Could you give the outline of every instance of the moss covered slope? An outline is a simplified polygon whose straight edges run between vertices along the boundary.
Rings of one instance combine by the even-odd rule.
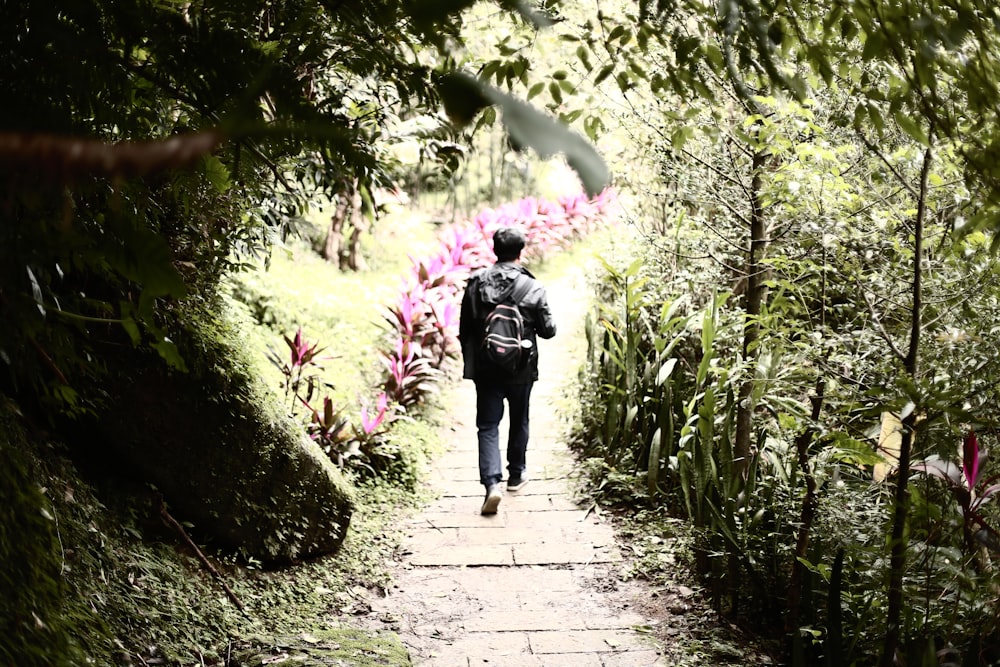
[[[235,325],[216,314],[215,308],[188,306],[180,316],[175,339],[189,372],[168,369],[159,357],[134,353],[123,360],[110,392],[109,409],[101,417],[100,431],[105,442],[141,476],[159,489],[177,515],[194,525],[194,532],[224,547],[266,562],[283,562],[335,551],[344,538],[353,508],[350,488],[340,471],[282,410],[277,399],[262,382],[254,360]]]

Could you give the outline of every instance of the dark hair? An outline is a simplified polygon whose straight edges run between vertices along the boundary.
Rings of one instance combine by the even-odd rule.
[[[494,251],[497,257],[498,261],[512,261],[518,258],[526,244],[526,236],[519,228],[506,226],[498,229],[493,235]]]

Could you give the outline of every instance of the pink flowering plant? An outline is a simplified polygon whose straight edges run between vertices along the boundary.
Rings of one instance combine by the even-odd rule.
[[[1000,550],[1000,535],[983,514],[984,507],[1000,490],[1000,475],[985,477],[984,472],[988,454],[987,450],[980,446],[975,432],[971,429],[963,439],[960,464],[933,455],[915,463],[912,468],[944,482],[956,501],[962,519],[963,535],[967,548],[972,548],[976,542],[995,550]]]
[[[399,337],[393,350],[383,354],[383,363],[387,371],[383,384],[385,393],[402,406],[412,405],[419,402],[426,393],[432,391],[442,372],[431,365],[430,360],[419,353],[420,348],[418,343]]]
[[[289,349],[288,356],[282,357],[273,347],[268,350],[266,358],[281,371],[284,378],[282,383],[285,393],[285,399],[289,404],[289,408],[293,413],[300,401],[308,405],[317,387],[321,383],[318,372],[322,370],[321,361],[330,357],[320,357],[319,355],[325,348],[320,347],[318,343],[310,343],[303,335],[303,329],[299,326],[293,338],[283,334],[283,339]]]
[[[582,194],[561,198],[555,203],[529,197],[498,208],[484,210],[468,222],[447,228],[440,236],[438,251],[424,258],[411,258],[412,265],[395,303],[384,310],[384,319],[390,329],[387,348],[381,354],[384,373],[379,393],[373,402],[362,399],[356,421],[352,419],[346,406],[337,407],[328,395],[316,400],[318,392],[324,385],[319,375],[322,346],[306,339],[300,326],[293,337],[282,336],[289,350],[286,357],[272,349],[267,356],[284,374],[283,385],[292,416],[304,418],[307,433],[338,466],[373,474],[388,468],[398,453],[389,437],[389,427],[407,407],[421,403],[448,372],[450,363],[461,355],[457,338],[461,299],[465,284],[472,272],[491,265],[497,260],[492,248],[492,234],[502,226],[520,225],[527,237],[528,247],[523,259],[528,262],[540,260],[594,230],[604,219],[614,195],[608,191],[591,200]]]
[[[527,236],[527,247],[523,259],[528,263],[545,258],[592,231],[606,219],[608,207],[614,200],[613,191],[606,191],[591,200],[583,194],[561,197],[556,203],[530,197],[493,209],[485,209],[468,222],[450,227],[440,235],[438,252],[424,258],[411,258],[412,264],[396,304],[388,308],[384,318],[390,328],[390,343],[383,355],[386,372],[383,384],[386,393],[402,407],[420,403],[446,373],[450,362],[460,357],[460,347],[457,340],[460,303],[465,283],[473,271],[492,265],[497,260],[492,248],[492,234],[502,226],[520,226]]]
[[[310,413],[310,417],[306,430],[310,437],[331,459],[335,463],[342,468],[346,465],[349,459],[360,453],[359,444],[352,438],[349,419],[344,416],[344,408],[335,408],[333,400],[327,395],[322,401],[322,409],[317,409],[307,403],[304,404]]]
[[[282,372],[286,400],[290,400],[289,411],[293,418],[304,418],[306,434],[341,468],[349,467],[373,474],[396,455],[385,439],[388,425],[395,419],[396,414],[387,394],[383,391],[376,400],[374,410],[363,400],[357,424],[352,422],[346,406],[337,407],[328,394],[314,402],[314,396],[320,387],[333,388],[319,378],[320,362],[324,357],[319,356],[323,349],[319,344],[307,341],[300,326],[293,337],[282,336],[290,351],[284,358],[273,349],[269,350],[267,357]]]
[[[367,401],[363,401],[360,410],[360,424],[354,426],[353,441],[357,446],[369,471],[375,473],[388,469],[398,454],[398,449],[389,436],[391,424],[398,419],[399,415],[389,397],[383,390],[375,400],[375,405],[371,406]]]

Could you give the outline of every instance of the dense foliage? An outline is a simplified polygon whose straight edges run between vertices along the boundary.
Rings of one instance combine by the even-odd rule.
[[[0,8],[0,389],[26,405],[78,413],[99,409],[107,397],[101,379],[109,350],[148,346],[177,370],[186,364],[172,338],[179,299],[210,300],[219,278],[265,247],[319,190],[344,205],[375,216],[377,190],[402,176],[390,146],[402,134],[455,168],[455,145],[438,117],[431,132],[403,130],[416,117],[434,117],[439,99],[460,126],[495,116],[498,108],[509,131],[508,144],[566,154],[592,195],[609,177],[604,165],[579,136],[486,82],[519,90],[595,140],[616,131],[629,163],[622,193],[645,237],[639,261],[609,264],[592,328],[580,440],[615,478],[633,473],[647,502],[664,503],[692,520],[700,534],[698,570],[719,607],[782,631],[793,664],[988,663],[996,659],[994,465],[986,454],[997,432],[995,319],[999,307],[995,262],[1000,179],[1000,9],[982,0],[640,0],[592,7],[546,2],[554,19],[551,33],[575,52],[566,65],[542,57],[531,26],[553,23],[518,1],[487,6],[517,24],[497,37],[496,58],[465,71],[463,12],[475,4],[380,0],[362,7],[331,1],[6,3]],[[448,355],[448,302],[412,297],[438,287],[451,297],[467,265],[450,255],[415,264],[415,285],[392,312],[400,344],[388,352],[388,395],[419,401],[422,372]],[[335,456],[353,453],[333,404],[309,405],[313,434]],[[297,398],[312,343],[290,334],[287,385]],[[369,406],[354,440],[377,433],[388,406]]]
[[[79,447],[89,432],[62,418],[92,416],[119,426],[94,438],[97,458],[121,443],[131,448],[128,473],[145,472],[175,507],[179,498],[205,510],[203,475],[212,478],[211,489],[247,510],[282,501],[307,522],[311,506],[347,525],[351,509],[316,493],[306,499],[268,485],[267,476],[248,471],[229,481],[224,470],[198,464],[208,455],[236,474],[226,456],[258,462],[274,454],[271,470],[288,472],[296,489],[319,489],[338,477],[325,460],[312,461],[312,448],[257,394],[219,389],[248,375],[225,363],[225,341],[199,339],[189,313],[223,318],[219,279],[266,253],[272,240],[285,233],[315,193],[373,211],[376,191],[404,177],[388,147],[401,136],[429,139],[405,124],[416,117],[431,117],[437,139],[451,136],[440,107],[464,124],[490,104],[500,109],[516,144],[551,154],[565,149],[590,191],[606,185],[607,170],[590,146],[548,117],[461,71],[453,53],[460,49],[463,2],[440,7],[397,0],[356,5],[322,0],[189,3],[131,0],[73,2],[3,4],[0,8],[0,45],[8,55],[0,65],[6,93],[0,121],[0,391],[16,400],[18,420],[47,425]],[[66,636],[97,618],[91,609],[64,625],[50,610],[59,605],[66,568],[53,576],[50,561],[67,553],[53,543],[44,501],[37,493],[12,491],[24,503],[6,515],[0,536],[8,564],[3,578],[21,577],[20,564],[37,561],[36,587],[4,606],[5,639],[40,637],[51,629],[53,651],[62,650]],[[226,418],[275,428],[280,443],[227,430]],[[38,454],[8,434],[4,421],[5,460],[29,460]],[[545,21],[519,2],[504,2],[501,9],[535,25]],[[35,559],[10,537],[27,526],[24,540],[45,550],[48,557]],[[217,519],[247,527],[253,524],[227,509],[207,509]],[[286,464],[298,453],[314,464],[315,479]],[[293,529],[267,537],[294,546],[303,534]],[[331,435],[325,406],[314,412],[322,438]],[[207,404],[219,419],[213,431],[197,421]],[[377,433],[379,407],[361,425],[365,436]],[[15,470],[10,477],[28,490],[42,483]],[[181,497],[157,473],[189,487]],[[178,453],[177,443],[192,447],[191,456]],[[107,663],[107,645],[94,650]],[[421,146],[435,157],[435,143]],[[173,467],[194,466],[196,475]]]
[[[356,7],[334,2],[154,3],[119,1],[4,6],[0,14],[0,43],[11,56],[0,66],[9,101],[0,112],[0,174],[3,196],[0,356],[7,368],[6,386],[54,406],[87,411],[100,401],[99,392],[80,393],[78,381],[101,372],[93,340],[154,347],[169,364],[184,367],[166,327],[171,301],[212,289],[220,275],[237,267],[300,212],[308,194],[319,190],[330,197],[361,192],[370,202],[377,187],[392,185],[396,171],[385,138],[410,116],[436,113],[441,98],[456,121],[468,123],[483,106],[498,104],[519,144],[550,154],[566,147],[590,189],[599,191],[607,177],[603,164],[577,137],[526,105],[461,73],[449,52],[459,44],[460,6],[431,9],[393,0]],[[534,21],[541,18],[514,2],[509,5]]]
[[[711,11],[697,3],[661,3],[641,20],[626,14],[592,50],[613,42],[629,54],[608,69],[632,104],[650,119],[658,202],[646,198],[636,211],[647,241],[639,261],[608,265],[604,294],[612,306],[601,310],[591,329],[592,361],[579,441],[613,473],[634,473],[643,497],[687,515],[702,535],[695,564],[717,606],[784,636],[792,664],[936,663],[991,664],[996,648],[994,572],[996,520],[988,503],[993,466],[980,447],[963,446],[973,429],[984,446],[995,436],[995,311],[998,293],[992,247],[995,218],[993,168],[980,159],[991,152],[995,84],[971,86],[969,80],[996,79],[995,9],[976,3],[855,3],[819,8],[810,3],[761,4],[735,1]]]

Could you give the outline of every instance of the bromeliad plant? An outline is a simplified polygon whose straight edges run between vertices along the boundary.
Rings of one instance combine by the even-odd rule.
[[[980,447],[975,431],[970,430],[963,439],[960,465],[933,455],[912,465],[913,469],[944,481],[957,503],[962,518],[963,540],[966,549],[971,550],[977,543],[1000,552],[1000,534],[984,517],[983,508],[1000,490],[1000,474],[984,478],[984,470],[988,454],[987,449]]]

